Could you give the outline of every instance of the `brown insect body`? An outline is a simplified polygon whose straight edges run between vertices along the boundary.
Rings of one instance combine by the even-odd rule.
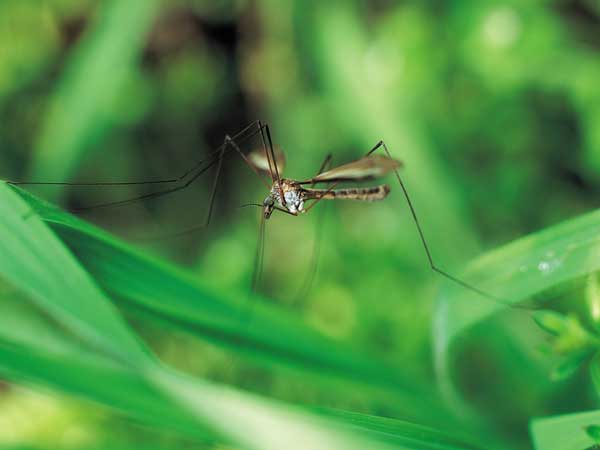
[[[390,187],[387,185],[380,185],[371,187],[357,188],[326,189],[304,188],[301,182],[289,179],[282,179],[280,184],[276,182],[272,184],[271,191],[263,203],[265,210],[265,217],[269,219],[273,208],[279,209],[294,215],[305,212],[304,203],[307,200],[317,200],[324,199],[328,200],[343,199],[365,201],[377,201],[382,200],[390,193]],[[283,202],[280,194],[283,193]]]
[[[387,185],[372,186],[374,187],[357,188],[335,189],[331,190],[325,189],[309,189],[303,188],[305,199],[345,199],[365,201],[377,201],[382,200],[390,193],[390,187]]]
[[[268,169],[271,176],[272,182],[269,194],[263,201],[264,216],[267,220],[275,209],[294,215],[308,211],[314,204],[323,199],[343,199],[363,201],[376,201],[385,199],[390,191],[389,185],[381,185],[361,188],[357,187],[335,189],[336,185],[342,182],[352,181],[356,182],[370,180],[381,177],[399,167],[401,163],[389,157],[377,155],[369,155],[357,160],[320,173],[313,178],[301,181],[279,177],[280,171],[273,172],[273,161],[278,159],[279,170],[283,165],[283,158],[274,155],[269,159],[269,154],[257,152],[251,155],[249,159],[257,170],[264,172]],[[330,183],[330,187],[321,189],[312,187],[318,183]],[[312,204],[305,208],[306,200],[315,200]]]

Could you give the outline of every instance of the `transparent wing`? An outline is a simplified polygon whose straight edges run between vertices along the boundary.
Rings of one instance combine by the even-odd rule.
[[[336,182],[345,181],[355,181],[368,180],[381,177],[394,170],[401,167],[401,163],[394,159],[385,156],[377,155],[370,155],[347,164],[342,165],[322,173],[309,180],[302,183]]]
[[[260,148],[251,152],[248,156],[248,161],[261,173],[267,175],[271,178],[271,172],[269,164],[269,160],[266,153],[264,148]],[[277,167],[280,173],[282,173],[284,169],[286,160],[283,151],[278,147],[274,147],[274,151]]]

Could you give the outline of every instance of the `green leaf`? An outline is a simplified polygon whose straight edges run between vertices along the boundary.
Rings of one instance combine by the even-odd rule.
[[[511,304],[516,305],[554,287],[600,269],[600,259],[596,257],[600,251],[600,240],[596,231],[600,223],[600,211],[594,211],[563,223],[532,234],[483,255],[470,265],[463,278]],[[508,306],[488,300],[459,286],[446,283],[441,298],[446,311],[440,319],[449,325],[449,329],[439,338],[451,338],[490,316],[508,308]]]
[[[65,343],[64,347],[50,351],[19,343],[14,343],[2,338],[0,342],[0,373],[3,378],[19,384],[48,387],[57,391],[100,404],[113,409],[129,417],[160,428],[177,432],[185,436],[205,439],[215,435],[196,421],[194,417],[179,408],[162,393],[144,379],[140,372],[127,368],[104,357],[76,350],[72,344]]]
[[[536,301],[540,302],[545,299],[541,293],[600,269],[600,241],[597,230],[600,225],[600,211],[594,211],[563,223],[532,234],[490,252],[477,259],[462,278],[515,306],[537,295]],[[508,306],[481,297],[460,287],[445,283],[436,319],[435,336],[435,348],[437,367],[447,391],[455,395],[451,373],[453,358],[459,352],[453,346],[460,336],[495,315],[508,310]],[[557,316],[553,316],[552,324],[548,323],[551,316],[542,314],[546,326],[558,332],[561,328]],[[527,318],[528,311],[513,309],[512,314]],[[461,344],[465,345],[469,341],[461,340]],[[539,312],[535,317],[540,318]]]
[[[219,431],[230,440],[252,444],[254,448],[296,448],[290,437],[294,432],[317,440],[313,448],[395,448],[446,449],[450,450],[482,448],[464,437],[458,437],[419,425],[371,416],[334,411],[320,411],[318,417],[314,413],[245,394],[230,388],[190,379],[156,366],[151,369],[145,364],[138,368],[127,367],[121,362],[83,350],[71,341],[72,337],[39,316],[33,308],[26,308],[23,303],[3,298],[0,304],[0,376],[26,385],[41,385],[113,408],[121,413],[157,428],[168,430],[186,438],[205,443],[221,440],[211,429]],[[28,323],[28,333],[22,333],[17,325]],[[306,441],[299,439],[297,445],[305,445]],[[252,420],[252,433],[247,433]]]
[[[248,298],[248,294],[239,294],[241,300],[235,300],[231,295],[210,290],[184,272],[173,266],[149,257],[98,229],[36,198],[25,191],[17,190],[42,219],[60,236],[103,289],[115,297],[123,300],[122,305],[133,312],[161,319],[177,329],[182,329],[229,348],[242,357],[251,357],[254,361],[267,365],[278,364],[320,377],[332,376],[374,387],[396,397],[410,416],[440,422],[453,421],[452,417],[431,389],[415,381],[409,372],[374,359],[359,351],[345,347],[321,335],[259,298]],[[241,319],[249,312],[247,304],[252,304],[250,321]]]
[[[589,427],[600,422],[600,410],[580,413],[570,414],[534,419],[530,425],[530,430],[536,450],[584,450],[596,444],[596,440],[588,432]]]
[[[593,438],[597,444],[600,444],[600,426],[596,425],[590,425],[585,428],[585,430],[589,437]]]
[[[585,294],[586,301],[588,309],[587,312],[587,316],[592,324],[596,332],[600,331],[600,287],[597,274],[590,274],[587,279]]]
[[[482,448],[447,436],[433,443],[429,438],[435,431],[427,428],[404,426],[404,434],[389,430],[391,436],[384,441],[377,439],[370,433],[358,432],[358,428],[350,429],[342,421],[310,414],[303,410],[230,389],[217,390],[204,383],[200,383],[196,380],[187,382],[182,376],[165,376],[165,372],[156,372],[153,379],[185,407],[213,425],[217,430],[249,448],[276,450],[283,448],[294,450],[314,449],[319,450],[348,449],[415,449],[477,449]],[[437,433],[438,438],[444,435]]]
[[[61,314],[51,315],[59,323],[68,322],[69,317],[81,315],[85,319],[86,329],[72,328],[65,333],[50,326],[38,325],[39,339],[34,335],[25,335],[10,325],[13,313],[0,316],[0,374],[16,382],[39,384],[104,404],[137,419],[200,439],[212,436],[250,448],[263,449],[351,449],[422,448],[479,449],[465,440],[424,427],[404,425],[394,429],[387,421],[389,438],[382,440],[381,429],[374,435],[357,432],[356,419],[350,425],[341,417],[328,417],[171,371],[151,358],[125,358],[118,352],[99,352],[96,346],[79,347],[79,340],[90,334],[103,336],[111,348],[118,348],[121,342],[136,342],[115,311],[105,309],[108,299],[89,282],[87,274],[39,219],[41,214],[70,245],[81,261],[89,262],[92,272],[112,291],[117,291],[141,308],[167,316],[174,327],[179,328],[188,313],[200,336],[205,334],[218,341],[228,334],[235,336],[229,343],[231,348],[246,351],[250,349],[262,355],[286,355],[304,370],[327,369],[342,378],[369,380],[400,397],[405,393],[408,399],[420,394],[419,400],[429,413],[455,423],[439,405],[426,404],[434,398],[422,389],[402,380],[403,374],[337,345],[265,306],[253,307],[252,328],[237,319],[244,308],[203,288],[177,269],[144,256],[106,234],[21,192],[36,213],[28,212],[19,196],[8,187],[2,184],[0,192],[4,222],[21,226],[0,228],[5,241],[35,242],[15,250],[17,260],[32,253],[43,261],[53,255],[62,271],[50,270],[47,283],[55,283],[63,298],[44,289],[32,290],[27,287],[33,272],[44,272],[45,267],[0,265],[0,274],[11,274],[11,284],[27,296],[37,296],[36,303],[43,312],[51,311],[59,304]],[[76,272],[81,285],[75,292],[62,275]],[[70,298],[79,296],[84,294],[87,308],[79,310]],[[131,353],[145,355],[141,346],[132,345]],[[408,404],[409,411],[416,405],[414,401]],[[435,435],[437,440],[431,445],[430,438]]]
[[[302,410],[243,393],[233,389],[202,382],[158,369],[152,377],[155,383],[148,383],[143,372],[130,371],[93,357],[66,353],[50,356],[27,347],[12,346],[0,341],[0,373],[16,381],[46,385],[58,390],[102,403],[153,426],[177,432],[181,435],[205,442],[218,438],[205,427],[213,428],[229,439],[260,449],[282,448],[303,449],[307,442],[303,436],[313,444],[310,448],[347,449],[371,448],[428,449],[471,450],[483,448],[463,440],[426,427],[369,416],[369,427],[374,429],[379,422],[378,431],[366,433],[364,427],[357,429],[356,422],[360,422],[361,415],[353,414],[351,423],[337,413],[338,419],[324,419]],[[198,420],[206,425],[200,427]]]
[[[600,352],[597,352],[593,357],[590,364],[590,372],[593,383],[597,393],[600,393]]]
[[[339,419],[346,427],[359,433],[384,442],[405,445],[410,448],[434,448],[455,449],[487,447],[491,445],[489,437],[479,444],[475,444],[472,436],[461,435],[460,431],[455,429],[452,434],[431,428],[404,421],[340,410],[319,409],[315,411],[327,417]]]
[[[557,365],[553,370],[551,374],[551,379],[554,381],[561,381],[566,379],[570,377],[581,367],[591,354],[590,352],[580,352],[571,355],[566,358]]]
[[[543,329],[548,332],[556,336],[558,336],[565,332],[568,327],[568,318],[564,315],[557,312],[546,310],[541,310],[533,312],[533,318],[536,323]]]
[[[0,191],[0,275],[34,301],[39,306],[72,332],[85,339],[86,343],[125,360],[145,360],[148,356],[142,349],[138,340],[132,335],[113,304],[98,287],[69,251],[11,188],[2,182]]]

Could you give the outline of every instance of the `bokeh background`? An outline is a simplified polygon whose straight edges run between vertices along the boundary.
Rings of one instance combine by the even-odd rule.
[[[437,263],[454,274],[482,252],[595,208],[600,190],[600,6],[594,0],[480,1],[182,1],[1,0],[0,4],[0,174],[4,179],[71,182],[152,180],[176,177],[256,118],[269,122],[275,142],[287,154],[286,177],[304,178],[313,174],[330,151],[336,164],[360,157],[382,138],[404,166],[402,172]],[[392,194],[383,203],[323,203],[300,219],[276,214],[267,224],[264,268],[260,291],[266,298],[326,335],[410,370],[418,380],[438,384],[434,355],[438,295],[442,279],[432,273],[396,181],[391,177]],[[185,266],[206,285],[243,294],[249,289],[258,235],[259,212],[239,205],[263,201],[266,189],[233,153],[222,167],[212,225],[190,231],[204,222],[213,174],[208,173],[183,192],[122,207],[95,209],[80,215],[152,253]],[[527,425],[531,417],[595,407],[596,400],[583,373],[557,385],[548,379],[551,356],[538,351],[544,337],[523,311],[510,311],[478,328],[457,357],[459,368],[454,392],[484,424],[517,445],[528,446]],[[133,318],[133,324],[164,360],[191,373],[292,402],[396,417],[400,408],[385,399],[364,391],[342,398],[335,392],[296,376],[241,360],[220,348]],[[5,384],[0,391],[0,444],[75,448],[107,441],[118,435],[136,445],[156,441],[158,435],[105,409],[69,398]],[[69,209],[149,193],[154,187],[45,187],[30,190]],[[316,239],[319,256],[315,279],[306,290],[305,281],[311,272]],[[489,346],[471,349],[472,343],[488,337]],[[529,343],[524,349],[514,343],[518,336]],[[259,142],[243,143],[246,152]]]

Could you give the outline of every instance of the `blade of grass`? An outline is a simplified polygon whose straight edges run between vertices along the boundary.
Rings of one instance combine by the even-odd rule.
[[[392,435],[389,439],[376,439],[373,435],[355,427],[349,427],[344,419],[311,414],[304,410],[229,389],[213,390],[195,380],[188,380],[180,375],[157,372],[151,378],[191,411],[211,423],[224,434],[231,436],[238,442],[251,449],[276,450],[283,448],[292,450],[297,449],[325,450],[342,449],[348,450],[369,448],[374,450],[397,449],[436,449],[471,450],[483,448],[459,442],[460,440],[436,434],[437,441],[431,442],[433,430],[424,433],[425,428],[407,426],[400,432],[389,427],[387,431]]]
[[[346,424],[348,428],[374,439],[389,443],[405,445],[410,448],[427,449],[439,448],[450,449],[466,449],[491,448],[491,439],[476,444],[472,436],[461,435],[457,429],[451,434],[428,427],[404,421],[383,417],[340,410],[317,409],[316,412],[328,417],[337,419]],[[496,442],[493,448],[504,448]]]
[[[119,107],[117,100],[129,80],[149,29],[158,11],[159,2],[155,0],[113,0],[99,4],[97,20],[77,45],[68,61],[50,105],[45,122],[36,145],[37,158],[31,172],[32,179],[65,181],[83,152],[99,141],[112,126]]]
[[[214,434],[177,406],[162,393],[142,378],[139,373],[126,368],[107,359],[66,347],[60,351],[48,352],[29,346],[0,339],[0,373],[2,377],[15,383],[32,386],[42,386],[105,406],[129,417],[143,422],[148,425],[177,432],[181,435],[199,440],[214,439]]]
[[[101,286],[112,295],[123,300],[122,305],[133,312],[142,311],[167,321],[178,329],[184,329],[201,337],[226,346],[240,355],[268,365],[275,364],[323,376],[334,376],[372,386],[396,396],[410,417],[440,423],[453,420],[432,389],[414,380],[408,371],[385,364],[355,350],[350,349],[322,336],[258,298],[247,298],[247,294],[242,294],[242,301],[236,302],[230,294],[208,290],[191,277],[175,267],[149,257],[121,242],[104,232],[36,198],[25,191],[17,190],[29,204],[59,235]],[[241,320],[248,301],[253,302],[252,317],[250,321]]]
[[[54,312],[57,303],[66,314],[51,314],[60,323],[69,323],[70,315],[81,314],[85,321],[87,328],[72,327],[68,336],[75,341],[50,350],[43,341],[18,339],[11,340],[12,327],[5,325],[0,343],[0,371],[14,381],[40,383],[123,409],[135,417],[151,416],[164,425],[165,420],[170,426],[183,425],[185,431],[189,431],[188,417],[192,417],[229,439],[245,447],[265,450],[287,448],[291,450],[311,448],[344,449],[362,449],[413,448],[397,442],[393,445],[376,441],[345,430],[338,420],[324,419],[306,411],[229,388],[175,373],[156,363],[154,359],[137,357],[136,352],[146,355],[141,344],[131,350],[133,358],[126,360],[118,352],[99,353],[95,346],[77,347],[90,333],[87,327],[91,328],[95,336],[113,328],[117,333],[104,336],[115,348],[121,339],[128,341],[133,338],[118,314],[105,309],[107,298],[90,288],[91,284],[84,286],[89,309],[104,312],[103,320],[87,323],[89,310],[83,310],[51,293],[49,298],[39,301],[46,291],[30,291],[22,280],[32,278],[26,266],[14,273],[6,264],[0,267],[0,274],[8,274],[12,285],[29,296],[35,295],[39,308],[45,312]],[[50,255],[70,271],[77,267],[71,255],[62,248],[56,238],[34,214],[24,219],[24,202],[6,186],[0,186],[0,197],[5,207],[0,235],[14,241],[34,239],[29,245],[18,249],[25,254],[13,257],[46,258]],[[49,270],[46,284],[58,283],[66,298],[72,295],[63,273]],[[44,241],[36,240],[33,231],[43,233]],[[18,222],[20,228],[6,226]],[[136,272],[130,269],[129,276],[135,276]],[[58,345],[62,339],[55,339],[54,346]],[[10,321],[10,314],[1,318]]]
[[[23,383],[32,383],[46,385],[63,392],[92,400],[111,407],[151,425],[181,433],[186,437],[207,441],[216,437],[188,416],[185,410],[174,409],[173,401],[147,383],[140,375],[97,358],[69,353],[52,355],[23,346],[13,346],[0,339],[0,373]],[[335,419],[335,427],[346,433],[354,433],[379,442],[391,444],[396,448],[425,449],[472,450],[484,448],[470,443],[467,439],[455,437],[436,430],[408,423],[376,417],[336,411],[335,414],[320,414]],[[248,410],[240,407],[237,396],[242,395],[226,388],[225,393],[221,392],[212,401],[203,394],[202,403],[210,412],[209,416],[219,421],[218,428],[229,428],[233,414],[217,414],[218,410],[215,406],[222,402],[229,395],[234,397],[231,402],[224,402],[226,408],[235,408],[242,417],[255,417]],[[180,380],[174,381],[169,377],[166,382],[171,390],[180,385]],[[247,421],[241,419],[237,425],[246,431],[251,428]],[[185,388],[198,392],[197,380]],[[308,413],[298,410],[295,414],[311,417]],[[263,420],[270,420],[271,411],[267,411]],[[280,438],[288,439],[286,432],[281,432]],[[262,405],[268,401],[252,398]],[[185,402],[189,402],[189,393],[186,389]],[[361,448],[354,446],[347,446],[345,442],[343,448]],[[295,417],[293,423],[295,428],[299,419]],[[362,442],[363,448],[379,448],[368,446]],[[300,422],[306,421],[306,417],[300,417]],[[326,426],[327,434],[332,425]]]
[[[465,277],[474,284],[515,305],[559,285],[600,269],[600,238],[598,234],[600,227],[600,211],[595,211],[532,234],[489,252],[478,258],[471,264],[465,273]],[[443,319],[452,327],[446,331],[449,337],[478,322],[484,320],[491,315],[505,310],[507,306],[480,298],[475,294],[447,283],[441,295],[444,311]],[[540,297],[535,300],[541,302],[548,299]]]
[[[130,366],[126,367],[118,361],[114,361],[109,355],[100,354],[82,346],[76,336],[39,311],[37,307],[12,288],[0,290],[0,378],[23,384],[42,385],[73,396],[93,401],[151,425],[177,431],[187,436],[198,438],[207,438],[212,435],[188,415],[180,411],[162,394],[140,377],[139,373]]]
[[[517,305],[532,297],[538,304],[550,299],[542,294],[552,289],[557,289],[569,282],[574,282],[585,275],[600,270],[600,211],[595,211],[532,234],[485,254],[470,265],[462,278],[511,304]],[[454,352],[453,345],[462,334],[495,315],[508,310],[507,306],[487,300],[459,287],[445,283],[440,299],[434,330],[434,339],[436,368],[447,393],[456,400],[460,397],[454,390],[450,374]],[[516,311],[515,314],[531,314],[526,311]]]
[[[225,436],[250,448],[266,449],[277,448],[300,449],[355,449],[370,448],[383,450],[387,448],[407,449],[474,450],[483,448],[431,429],[405,423],[400,427],[390,425],[391,420],[383,419],[387,428],[378,430],[378,436],[373,436],[356,427],[357,416],[353,416],[353,422],[349,427],[342,415],[334,420],[324,420],[307,412],[231,389],[213,385],[159,370],[150,378],[163,389],[157,389],[146,380],[147,373],[131,372],[89,356],[83,357],[71,354],[49,355],[21,346],[12,346],[0,340],[0,373],[23,383],[42,384],[66,393],[93,400],[119,410],[150,425],[179,432],[184,436],[202,441],[215,440],[215,436],[191,418],[190,413]],[[370,427],[379,420],[369,417]],[[174,407],[178,404],[186,406],[180,410]]]
[[[587,426],[600,425],[600,411],[589,411],[579,413],[539,418],[532,420],[530,424],[530,431],[534,444],[535,450],[585,450],[591,448],[597,443],[586,431]]]
[[[203,442],[215,441],[216,436],[204,427],[200,426],[187,411],[178,409],[172,400],[144,378],[145,371],[136,371],[104,356],[94,355],[76,346],[58,329],[38,315],[34,309],[25,307],[22,298],[12,302],[7,298],[2,298],[0,320],[0,373],[3,377],[24,384],[43,385],[77,397],[92,400],[152,426],[177,432],[183,436]],[[340,411],[319,411],[321,416],[335,420],[335,426],[346,432],[357,433],[370,439],[394,445],[398,448],[442,449],[471,449],[482,448],[469,443],[468,439],[455,437],[423,426],[371,416],[366,416]],[[19,325],[26,325],[27,332],[23,332]],[[313,415],[310,411],[301,414]]]
[[[125,360],[142,360],[147,358],[138,341],[130,332],[114,306],[104,295],[68,250],[36,215],[31,215],[31,210],[26,203],[5,184],[0,185],[0,276],[19,289],[62,324],[74,333],[83,337],[86,343]]]

